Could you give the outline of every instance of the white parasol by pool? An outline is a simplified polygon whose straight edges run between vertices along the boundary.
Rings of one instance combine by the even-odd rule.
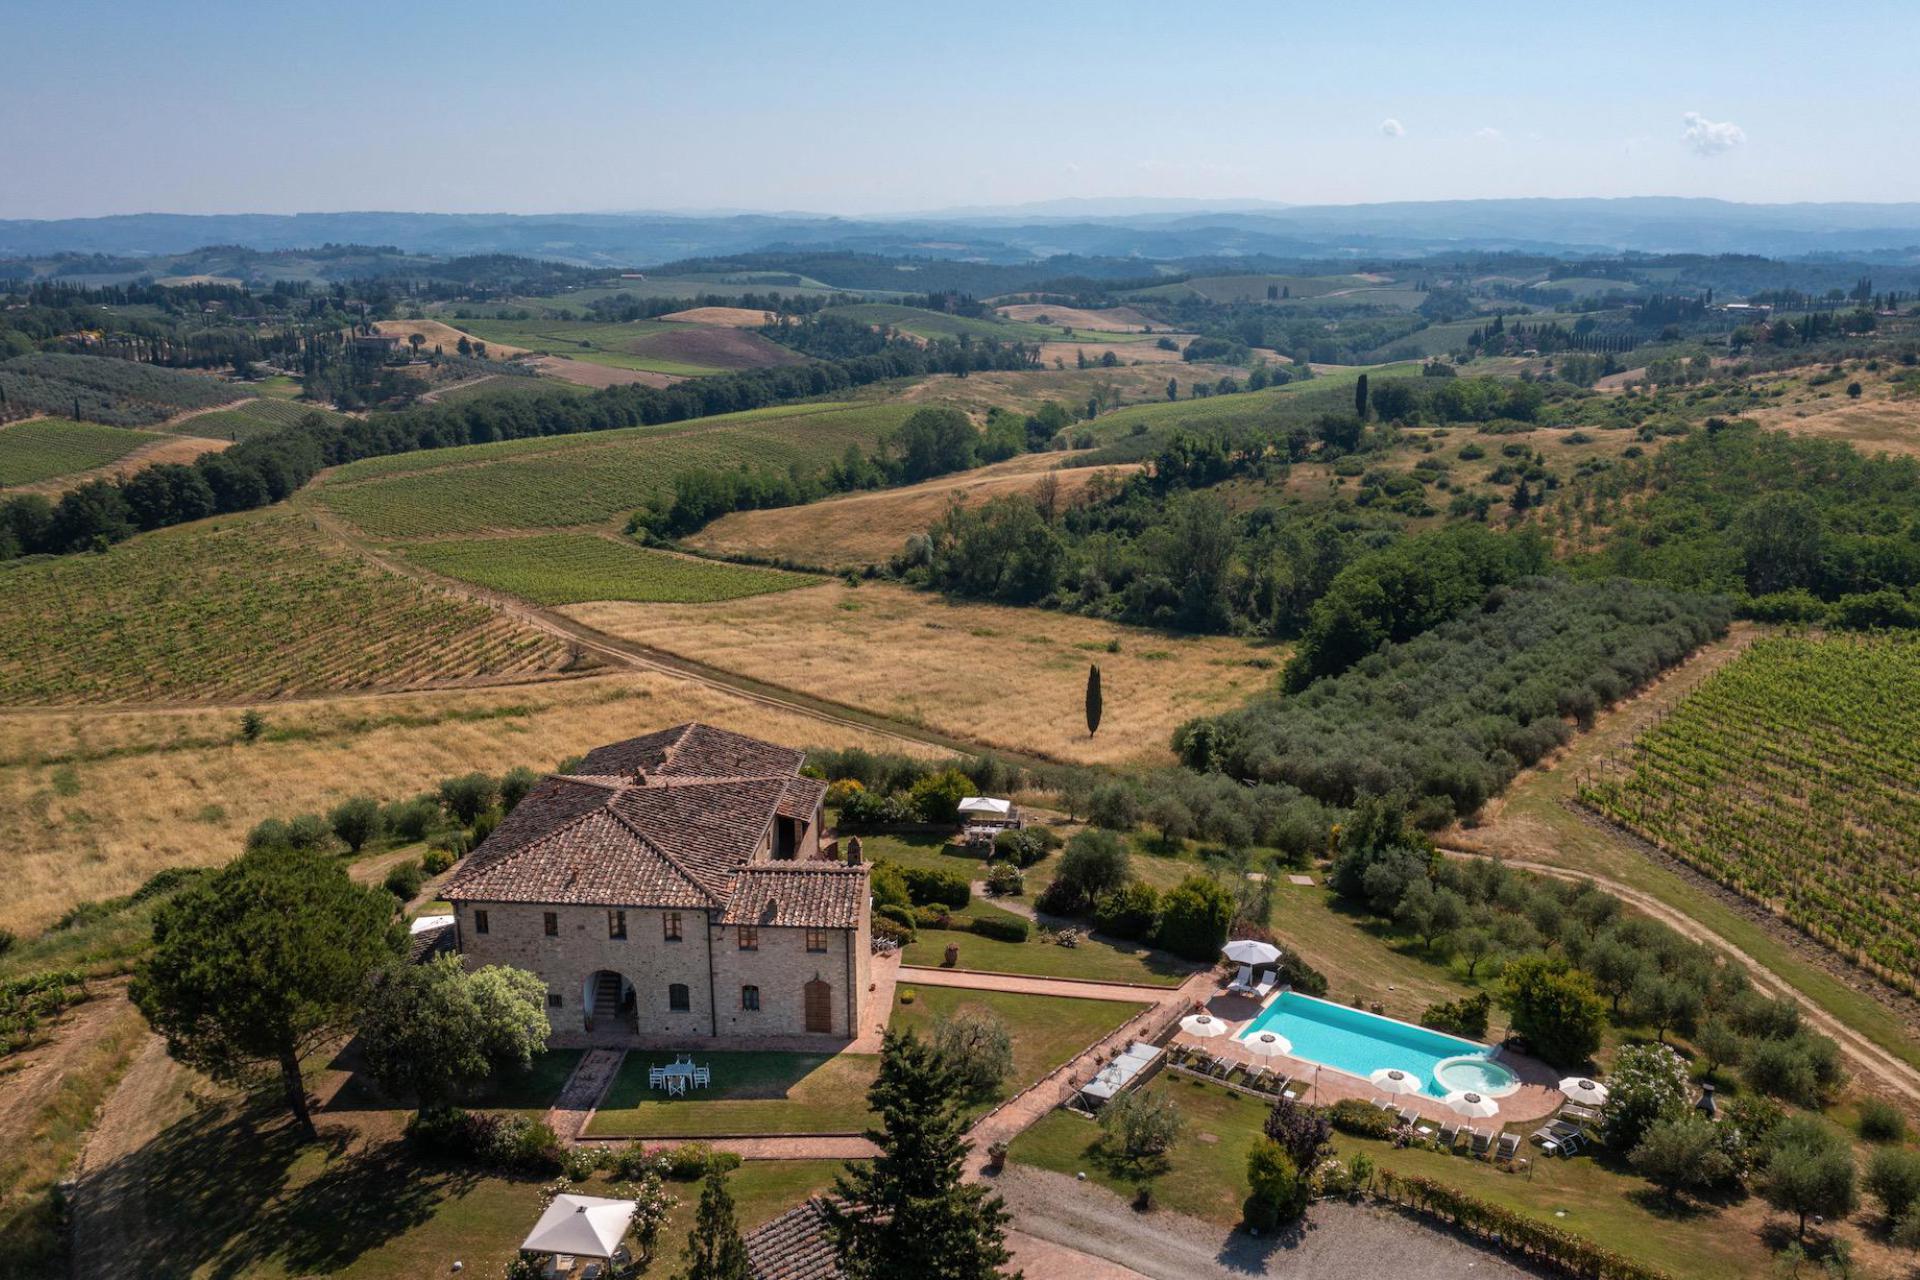
[[[1369,1078],[1372,1084],[1390,1094],[1399,1094],[1408,1095],[1423,1092],[1424,1088],[1423,1082],[1412,1074],[1396,1068],[1382,1068],[1371,1073]]]
[[[1270,964],[1278,960],[1282,953],[1279,948],[1265,942],[1251,939],[1241,939],[1228,942],[1222,949],[1223,957],[1236,964],[1257,965]]]
[[[1500,1107],[1493,1099],[1481,1093],[1470,1091],[1453,1091],[1446,1095],[1442,1100],[1448,1107],[1460,1114],[1471,1117],[1482,1118],[1492,1117],[1498,1113]]]
[[[1293,1047],[1287,1039],[1271,1031],[1263,1031],[1244,1038],[1240,1042],[1247,1051],[1256,1056],[1277,1056],[1291,1054]]]
[[[1225,1035],[1229,1029],[1228,1024],[1222,1020],[1205,1013],[1196,1013],[1183,1018],[1180,1023],[1182,1031],[1190,1035],[1204,1038]]]
[[[1609,1093],[1605,1085],[1589,1079],[1574,1077],[1560,1080],[1558,1088],[1567,1098],[1576,1103],[1591,1106],[1600,1106],[1606,1103]]]

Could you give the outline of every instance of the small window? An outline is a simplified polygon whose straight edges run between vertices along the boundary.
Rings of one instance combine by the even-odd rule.
[[[610,939],[623,940],[627,939],[627,929],[626,914],[624,910],[608,910],[608,930]]]
[[[563,997],[558,991],[549,991],[547,995],[547,1006],[550,1008],[559,1008],[563,1006]]]
[[[557,912],[548,911],[543,914],[545,936],[552,937],[557,937],[559,932]]]
[[[675,983],[669,985],[669,1007],[671,1011],[690,1011],[690,990],[686,984]]]
[[[758,926],[742,925],[738,931],[738,949],[745,951],[758,950]]]
[[[489,933],[489,918],[488,911],[484,909],[476,909],[474,913],[474,933],[483,935]]]
[[[805,934],[806,951],[825,953],[828,949],[828,930],[821,928],[808,928]]]
[[[746,1011],[760,1011],[760,989],[755,985],[744,985],[741,989],[741,1008]]]
[[[682,938],[682,918],[680,912],[668,912],[663,914],[663,936],[665,941],[672,942],[679,942]]]

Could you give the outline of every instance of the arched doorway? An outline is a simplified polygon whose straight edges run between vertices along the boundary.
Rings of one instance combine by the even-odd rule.
[[[805,1029],[808,1033],[832,1034],[832,988],[830,984],[817,977],[803,985]]]
[[[588,975],[583,984],[582,1004],[585,1029],[590,1031],[595,1029],[610,1030],[623,1025],[630,1032],[637,1028],[635,989],[621,974],[610,970],[600,970]]]

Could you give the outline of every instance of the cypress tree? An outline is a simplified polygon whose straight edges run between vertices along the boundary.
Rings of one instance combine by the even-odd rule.
[[[1096,734],[1102,717],[1103,705],[1100,670],[1096,664],[1090,664],[1085,695],[1085,714],[1090,738]]]
[[[694,1225],[689,1233],[686,1266],[674,1280],[751,1280],[751,1271],[747,1249],[738,1227],[734,1202],[727,1185],[725,1172],[713,1168],[705,1178]]]
[[[963,1182],[963,1164],[968,1148],[954,1074],[932,1047],[912,1032],[886,1032],[879,1075],[867,1096],[882,1125],[866,1135],[881,1151],[868,1165],[850,1165],[835,1181],[834,1195],[825,1201],[826,1224],[846,1280],[1002,1280],[999,1270],[1011,1260],[1003,1237],[1010,1217],[1002,1200],[983,1186]]]
[[[1367,420],[1369,412],[1369,384],[1368,375],[1361,373],[1358,378],[1355,385],[1355,413],[1363,422]]]

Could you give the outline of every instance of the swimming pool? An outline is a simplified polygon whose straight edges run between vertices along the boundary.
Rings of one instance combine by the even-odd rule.
[[[1519,1088],[1519,1080],[1508,1068],[1489,1060],[1492,1050],[1481,1044],[1297,993],[1286,991],[1271,1001],[1241,1034],[1241,1039],[1269,1030],[1291,1042],[1294,1056],[1364,1079],[1381,1068],[1397,1068],[1422,1081],[1427,1096],[1444,1097],[1450,1090],[1468,1089],[1499,1098]]]

